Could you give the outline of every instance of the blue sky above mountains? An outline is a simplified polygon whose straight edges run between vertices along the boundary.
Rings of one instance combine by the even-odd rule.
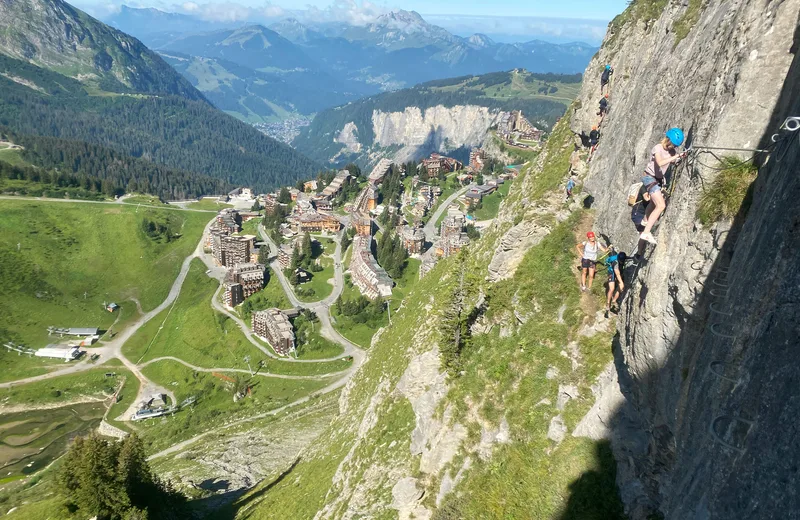
[[[383,2],[344,0],[306,0],[301,4],[295,0],[173,0],[70,0],[74,5],[101,19],[110,16],[124,4],[133,7],[151,7],[165,11],[194,15],[205,20],[226,23],[271,23],[291,16],[307,23],[339,21],[362,25],[372,22],[380,15],[392,10],[401,9],[418,11],[429,22],[440,26],[455,34],[466,36],[476,33],[485,33],[496,41],[511,42],[539,39],[555,42],[583,41],[597,45],[601,41],[609,21],[626,7],[626,0],[568,0],[561,2],[538,0],[503,0],[499,1],[457,0],[390,0]]]

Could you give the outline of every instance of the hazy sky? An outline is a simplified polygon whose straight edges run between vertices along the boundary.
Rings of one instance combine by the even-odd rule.
[[[580,40],[597,44],[602,40],[608,22],[625,8],[627,0],[507,0],[491,1],[463,0],[207,0],[66,0],[102,19],[107,19],[124,4],[134,7],[154,7],[164,11],[191,14],[209,21],[228,23],[241,22],[262,23],[291,16],[307,21],[345,21],[360,25],[368,23],[387,11],[401,9],[417,11],[429,21],[463,37],[478,32],[484,33],[499,41],[518,41],[537,38],[557,42]]]

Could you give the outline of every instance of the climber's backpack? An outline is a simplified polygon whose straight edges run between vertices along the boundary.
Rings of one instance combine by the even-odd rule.
[[[632,184],[629,188],[628,193],[628,206],[635,206],[638,198],[639,198],[639,193],[643,185],[643,182],[637,182]]]

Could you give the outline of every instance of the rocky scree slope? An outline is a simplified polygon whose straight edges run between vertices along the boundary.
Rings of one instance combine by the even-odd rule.
[[[698,205],[726,172],[711,154],[699,154],[678,169],[677,185],[656,234],[660,245],[648,248],[646,264],[625,271],[630,280],[614,342],[620,393],[609,383],[604,406],[618,468],[618,484],[630,518],[704,519],[717,518],[800,518],[796,416],[800,410],[796,389],[800,308],[798,304],[798,255],[800,215],[796,201],[800,191],[797,169],[800,146],[797,134],[778,129],[787,116],[800,116],[799,1],[712,1],[702,2],[635,2],[612,23],[607,39],[587,70],[578,108],[570,117],[573,132],[588,131],[596,116],[601,68],[608,62],[614,65],[610,113],[603,124],[601,142],[584,182],[596,209],[595,230],[630,253],[637,242],[626,200],[627,187],[640,178],[651,148],[670,126],[684,127],[690,144],[717,147],[762,149],[771,145],[773,133],[784,139],[772,154],[756,154],[758,176],[750,191],[752,202],[731,219],[704,226],[697,219]],[[747,152],[715,151],[747,160],[753,155]]]

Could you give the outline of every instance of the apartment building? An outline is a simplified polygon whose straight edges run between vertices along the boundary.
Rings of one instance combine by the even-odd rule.
[[[287,315],[278,309],[273,308],[264,310],[257,311],[252,314],[252,328],[255,335],[268,342],[277,354],[286,355],[295,350],[295,338],[293,328]]]

